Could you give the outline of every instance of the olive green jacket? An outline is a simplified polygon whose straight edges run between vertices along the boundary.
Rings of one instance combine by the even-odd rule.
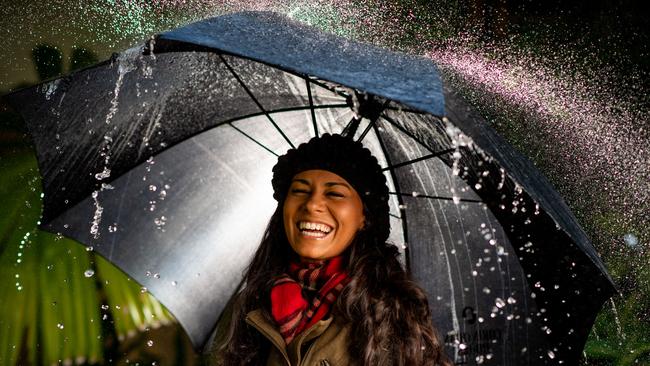
[[[275,325],[269,322],[263,315],[261,310],[254,310],[247,314],[246,322],[260,332],[271,343],[271,347],[266,366],[341,366],[353,364],[349,356],[348,345],[350,326],[332,317],[320,321],[294,338],[291,343],[287,345]]]

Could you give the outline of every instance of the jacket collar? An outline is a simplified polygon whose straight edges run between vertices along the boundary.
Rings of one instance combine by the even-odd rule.
[[[305,343],[310,341],[319,336],[329,327],[332,322],[333,317],[331,316],[326,319],[319,321],[311,327],[301,333],[287,346],[284,340],[278,330],[276,325],[272,323],[264,317],[261,309],[257,309],[248,313],[245,319],[247,323],[255,328],[271,342],[283,356],[289,365],[299,365],[301,357],[301,346]]]

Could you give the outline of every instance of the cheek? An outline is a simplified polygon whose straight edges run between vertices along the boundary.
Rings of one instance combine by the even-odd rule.
[[[341,216],[345,224],[346,231],[352,232],[352,234],[356,233],[360,229],[362,228],[364,220],[365,219],[363,213],[362,206],[353,205],[355,206],[350,207],[346,209],[344,215]]]

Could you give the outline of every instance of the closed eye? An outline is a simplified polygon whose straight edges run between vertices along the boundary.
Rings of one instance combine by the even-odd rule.
[[[345,197],[345,195],[341,193],[337,192],[328,192],[327,194],[328,196],[337,197]]]

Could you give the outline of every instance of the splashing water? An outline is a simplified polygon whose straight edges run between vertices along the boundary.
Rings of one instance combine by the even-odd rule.
[[[111,106],[105,120],[105,124],[109,124],[116,113],[118,108],[118,103],[120,91],[123,83],[124,75],[136,69],[135,61],[142,52],[142,47],[134,47],[120,54],[116,62],[117,62],[118,76],[113,93],[113,97],[111,101]]]
[[[596,83],[584,77],[563,78],[534,56],[505,47],[501,49],[476,50],[460,42],[435,49],[427,54],[442,68],[451,83],[470,94],[470,98],[488,114],[496,115],[494,119],[499,122],[495,127],[508,135],[508,129],[515,129],[519,139],[514,145],[525,151],[540,141],[537,155],[532,157],[561,189],[578,210],[589,211],[587,215],[592,214],[594,210],[610,212],[625,226],[641,226],[645,211],[650,205],[650,150],[647,146],[648,132],[642,121],[649,121],[650,113],[633,100],[623,95],[616,95],[615,85],[600,77]],[[487,56],[497,54],[499,58]]]

